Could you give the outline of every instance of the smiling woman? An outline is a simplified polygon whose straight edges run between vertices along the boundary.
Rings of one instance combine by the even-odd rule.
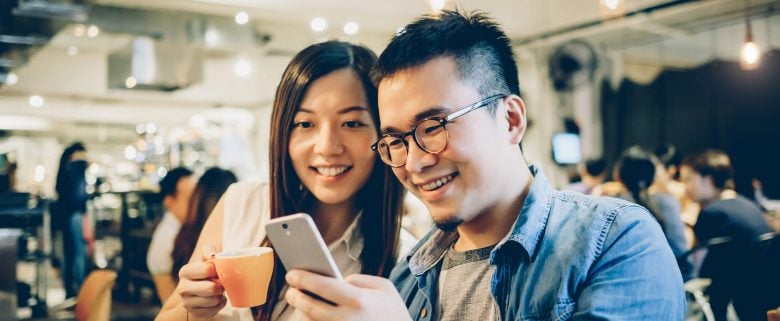
[[[284,281],[285,269],[278,261],[274,266],[271,283],[267,292],[267,303],[253,310],[233,308],[214,279],[214,267],[207,260],[214,251],[262,245],[271,246],[266,238],[264,226],[269,219],[301,212],[309,213],[328,246],[337,266],[345,276],[358,273],[387,276],[394,265],[399,252],[408,249],[415,241],[406,231],[399,236],[403,188],[368,146],[378,138],[378,114],[375,88],[368,75],[376,56],[366,48],[342,42],[331,41],[309,46],[294,57],[286,69],[277,90],[271,118],[270,160],[271,184],[241,183],[231,186],[202,230],[194,256],[180,271],[181,283],[159,315],[157,320],[180,320],[185,314],[222,320],[300,320],[301,314],[280,298],[287,288]]]

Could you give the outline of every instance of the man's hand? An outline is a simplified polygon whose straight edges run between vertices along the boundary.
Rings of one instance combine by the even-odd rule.
[[[293,270],[286,274],[286,280],[290,287],[285,296],[288,303],[303,313],[309,320],[318,321],[343,320],[390,320],[394,321],[411,319],[405,305],[393,284],[388,280],[384,278],[366,275],[350,275],[343,282],[333,278],[299,270]],[[321,297],[335,304],[331,305],[306,294],[301,291],[306,291]]]

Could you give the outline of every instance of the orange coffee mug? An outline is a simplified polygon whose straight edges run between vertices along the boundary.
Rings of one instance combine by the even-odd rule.
[[[251,307],[265,304],[267,292],[274,266],[274,260],[273,249],[266,247],[252,247],[235,250],[226,250],[216,254],[212,260],[217,272],[218,280],[225,290],[230,303],[234,307]]]

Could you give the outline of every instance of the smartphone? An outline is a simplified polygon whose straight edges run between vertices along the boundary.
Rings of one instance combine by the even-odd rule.
[[[270,220],[265,227],[266,233],[282,263],[287,271],[295,269],[304,270],[341,280],[342,276],[316,226],[310,215],[303,213],[298,213]]]

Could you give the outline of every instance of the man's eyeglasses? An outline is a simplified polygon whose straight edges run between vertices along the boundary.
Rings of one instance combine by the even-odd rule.
[[[456,119],[472,111],[488,105],[497,99],[506,97],[508,94],[496,94],[464,107],[446,116],[429,117],[417,123],[409,132],[398,134],[387,134],[382,136],[378,141],[371,145],[372,150],[379,153],[381,160],[386,164],[395,168],[405,165],[408,154],[408,144],[406,137],[411,136],[417,145],[423,150],[432,154],[436,154],[442,151],[446,148],[448,141],[448,134],[446,125]]]

